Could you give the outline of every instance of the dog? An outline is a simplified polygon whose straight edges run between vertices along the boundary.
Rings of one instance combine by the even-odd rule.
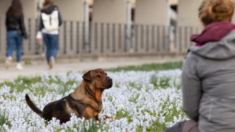
[[[112,87],[113,83],[112,78],[108,77],[106,72],[101,69],[94,69],[96,70],[91,70],[87,72],[83,75],[83,79],[79,87],[73,92],[67,96],[57,101],[52,102],[46,105],[42,111],[33,103],[27,94],[25,96],[26,101],[29,107],[37,114],[41,117],[48,121],[49,121],[54,117],[60,120],[60,123],[64,123],[70,120],[71,114],[72,113],[74,113],[78,118],[82,118],[89,119],[93,116],[96,120],[100,120],[98,118],[102,108],[103,107],[102,102],[102,95],[104,91],[104,90],[109,89]]]

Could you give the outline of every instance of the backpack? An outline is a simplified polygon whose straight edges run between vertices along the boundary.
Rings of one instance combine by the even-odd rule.
[[[55,31],[59,29],[59,12],[58,10],[54,10],[51,14],[41,13],[42,19],[44,26],[45,30],[48,32],[50,32]]]

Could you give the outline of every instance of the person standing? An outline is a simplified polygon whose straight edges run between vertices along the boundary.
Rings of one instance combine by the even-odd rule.
[[[58,49],[58,40],[59,28],[62,24],[62,17],[60,12],[58,6],[54,5],[53,1],[51,0],[45,0],[43,4],[43,9],[41,10],[40,17],[39,31],[36,38],[37,38],[38,43],[43,37],[43,40],[46,46],[46,58],[50,69],[53,67],[57,53]]]
[[[5,63],[5,67],[8,69],[10,66],[12,62],[12,57],[14,48],[16,45],[16,49],[17,63],[16,67],[18,70],[22,70],[23,68],[22,64],[21,63],[21,59],[22,51],[21,51],[23,39],[24,37],[26,41],[28,38],[25,27],[24,20],[23,9],[22,4],[20,0],[12,0],[11,6],[9,8],[6,13],[6,18],[5,23],[7,31],[7,58]]]

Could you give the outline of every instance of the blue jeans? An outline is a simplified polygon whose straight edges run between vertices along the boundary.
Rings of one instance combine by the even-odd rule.
[[[58,35],[50,34],[43,33],[43,39],[46,46],[46,58],[48,63],[49,63],[50,57],[54,57],[55,58],[57,54],[58,48]]]
[[[15,31],[7,31],[7,57],[12,57],[14,48],[16,45],[16,50],[17,62],[20,62],[21,60],[21,55],[22,51],[21,50],[23,39],[23,37],[19,35],[17,30],[13,30]]]

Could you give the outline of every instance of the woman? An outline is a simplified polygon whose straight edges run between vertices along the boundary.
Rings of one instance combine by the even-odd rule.
[[[203,32],[199,35],[193,35],[191,38],[192,41],[197,43],[197,45],[190,47],[190,51],[188,54],[184,63],[182,75],[183,103],[183,110],[191,120],[184,123],[180,123],[174,127],[182,128],[184,132],[231,132],[235,132],[235,25],[231,23],[232,18],[234,11],[234,2],[231,0],[204,0],[199,9],[199,17],[205,28]],[[166,132],[174,132],[173,127]]]
[[[57,6],[55,6],[52,0],[45,0],[43,4],[43,9],[41,10],[40,19],[40,25],[39,30],[40,30],[37,35],[37,41],[40,41],[41,37],[42,39],[42,36],[46,46],[46,56],[47,62],[49,65],[50,70],[53,67],[56,55],[57,55],[58,47],[58,41],[59,27],[61,26],[62,22],[62,18],[59,10]],[[41,36],[41,31],[44,34],[42,35]]]
[[[16,47],[17,63],[16,67],[18,70],[22,70],[23,68],[23,66],[21,64],[21,49],[23,40],[23,36],[27,41],[27,34],[25,28],[24,21],[23,8],[20,0],[12,0],[11,6],[9,8],[6,14],[6,21],[7,37],[7,57],[5,65],[8,69],[11,64],[12,60],[12,56],[14,48],[15,45]]]

